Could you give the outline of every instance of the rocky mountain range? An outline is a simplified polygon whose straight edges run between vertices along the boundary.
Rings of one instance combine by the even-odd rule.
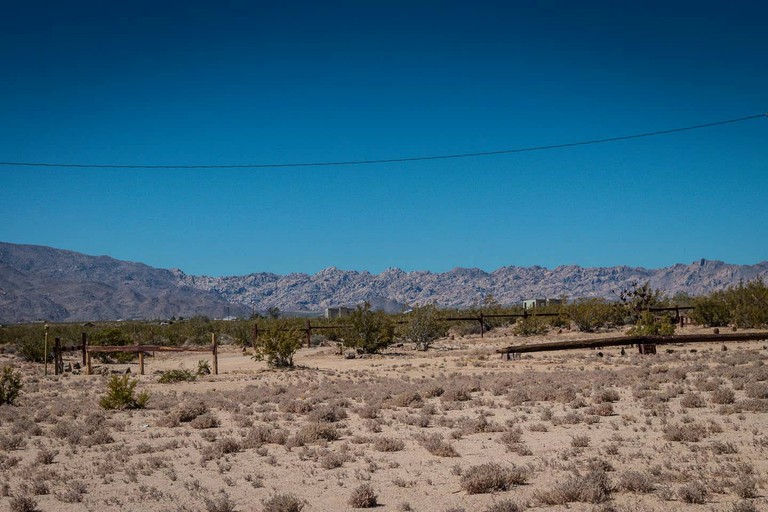
[[[768,261],[752,265],[737,265],[716,261],[705,260],[658,269],[632,268],[627,266],[596,268],[565,266],[555,268],[507,266],[491,272],[476,269],[456,268],[448,272],[406,271],[392,268],[378,274],[329,268],[312,275],[300,273],[287,274],[255,273],[244,276],[213,277],[188,275],[177,269],[165,270],[103,256],[96,257],[47,247],[0,243],[0,323],[41,320],[62,321],[101,320],[124,318],[150,319],[200,315],[219,317],[227,315],[242,316],[276,307],[285,312],[322,312],[326,307],[351,306],[367,301],[379,310],[396,311],[406,306],[434,302],[441,306],[462,308],[480,304],[490,294],[502,305],[514,304],[529,298],[590,297],[616,298],[618,293],[632,283],[649,281],[652,287],[673,295],[678,292],[699,295],[757,278],[768,279]]]

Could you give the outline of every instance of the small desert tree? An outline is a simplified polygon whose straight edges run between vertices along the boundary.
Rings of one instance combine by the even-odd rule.
[[[575,323],[577,328],[583,332],[593,332],[607,324],[615,323],[619,321],[622,313],[620,307],[615,304],[608,303],[605,299],[598,298],[581,299],[566,308],[568,318]]]
[[[407,315],[407,319],[401,331],[403,337],[408,341],[415,343],[418,350],[427,350],[432,342],[446,334],[446,325],[439,320],[439,311],[435,305],[424,305],[426,306],[416,307]]]
[[[370,303],[366,302],[363,306],[358,306],[348,319],[348,327],[345,338],[346,344],[358,348],[367,353],[375,353],[391,344],[394,336],[394,327],[390,319],[385,313],[372,311]]]
[[[620,297],[627,313],[631,318],[634,325],[628,332],[629,335],[637,336],[648,335],[674,335],[676,325],[666,315],[656,316],[649,309],[653,307],[658,307],[664,305],[664,299],[660,290],[653,290],[648,281],[642,285],[633,282],[630,287],[621,292]]]
[[[693,300],[694,308],[690,318],[695,322],[702,325],[710,327],[718,327],[727,326],[731,320],[731,312],[722,292],[716,292],[709,296],[698,297]]]
[[[254,344],[254,359],[258,360],[262,360],[266,359],[269,366],[274,367],[294,367],[293,357],[296,352],[301,346],[301,332],[297,327],[286,320],[275,320],[270,322],[264,331],[259,331],[259,335]]]

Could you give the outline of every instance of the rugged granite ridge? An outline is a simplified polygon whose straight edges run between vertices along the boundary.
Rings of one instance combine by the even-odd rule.
[[[650,281],[651,285],[671,295],[680,292],[698,295],[757,278],[768,279],[768,261],[752,265],[735,265],[717,261],[701,260],[688,265],[680,264],[660,269],[633,268],[625,266],[601,268],[562,266],[552,269],[540,267],[503,267],[492,272],[476,269],[456,268],[448,272],[404,271],[392,267],[379,274],[328,268],[313,275],[294,273],[286,275],[255,273],[244,276],[214,277],[188,275],[178,269],[164,270],[102,256],[97,257],[46,247],[0,243],[0,322],[16,322],[43,319],[58,321],[100,320],[124,318],[166,318],[201,314],[213,317],[231,315],[248,316],[252,310],[263,311],[272,306],[285,311],[321,311],[327,307],[358,304],[367,300],[378,309],[396,311],[407,305],[435,302],[441,306],[464,307],[480,304],[489,294],[502,304],[512,304],[528,298],[561,297],[595,297],[616,298],[616,294],[632,282]]]

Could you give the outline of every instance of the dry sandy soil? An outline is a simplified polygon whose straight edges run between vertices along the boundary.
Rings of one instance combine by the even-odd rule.
[[[494,350],[522,341],[500,330],[482,340],[477,336],[441,340],[426,353],[405,345],[378,356],[347,360],[337,355],[332,347],[300,350],[296,370],[273,371],[233,347],[221,350],[219,375],[199,377],[193,382],[158,384],[159,371],[182,368],[195,370],[201,354],[160,354],[146,361],[147,375],[137,377],[138,365],[128,365],[139,382],[136,389],[152,394],[146,410],[110,411],[98,407],[110,376],[69,374],[44,377],[42,366],[24,363],[7,353],[0,360],[22,371],[24,387],[16,406],[0,405],[0,506],[6,510],[281,511],[336,511],[366,504],[366,492],[374,494],[378,510],[423,511],[601,510],[642,511],[695,510],[735,511],[768,510],[766,491],[768,432],[768,351],[762,342],[678,346],[662,347],[657,355],[641,356],[632,348],[622,357],[619,348],[574,351],[530,354],[517,361],[502,361]],[[529,342],[585,337],[580,332],[525,339]],[[99,365],[106,371],[124,371],[126,365]]]

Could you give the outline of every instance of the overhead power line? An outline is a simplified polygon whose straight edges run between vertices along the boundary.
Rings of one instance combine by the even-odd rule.
[[[150,164],[134,165],[34,162],[0,162],[0,166],[40,167],[81,168],[136,169],[204,169],[275,168],[338,166],[347,166],[441,160],[478,157],[509,154],[549,150],[614,142],[656,136],[741,122],[759,118],[768,117],[768,112],[744,117],[678,128],[621,136],[576,142],[478,152],[471,152],[451,154],[360,160],[351,160],[316,162],[228,164],[197,164],[193,165],[177,164]]]

